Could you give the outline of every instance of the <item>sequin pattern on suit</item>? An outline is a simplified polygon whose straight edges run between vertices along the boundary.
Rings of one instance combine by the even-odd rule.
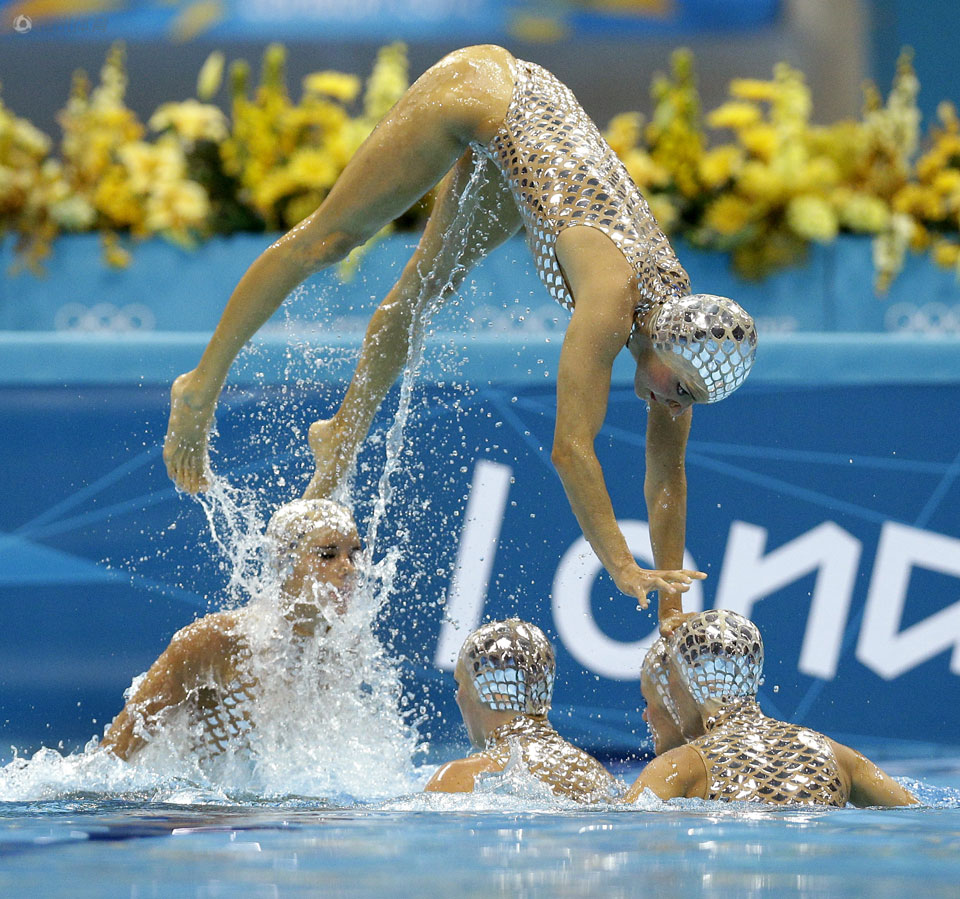
[[[748,699],[708,720],[705,735],[691,742],[704,761],[708,779],[707,800],[756,801],[778,805],[790,803],[844,807],[849,797],[840,775],[838,762],[825,737],[817,732],[765,716],[755,701]]]
[[[495,730],[489,735],[485,749],[481,754],[504,766],[509,762],[513,749],[518,749],[524,764],[531,773],[550,787],[556,795],[584,803],[606,801],[618,798],[617,781],[595,758],[562,738],[545,717],[518,716]]]
[[[595,227],[611,239],[635,271],[640,298],[634,317],[670,298],[679,298],[690,293],[689,279],[639,191],[624,166],[569,89],[552,74],[536,64],[516,60],[514,93],[502,127],[487,146],[474,145],[498,166],[510,188],[524,222],[527,240],[541,279],[553,297],[571,311],[575,304],[555,256],[555,244],[561,232],[572,225]]]

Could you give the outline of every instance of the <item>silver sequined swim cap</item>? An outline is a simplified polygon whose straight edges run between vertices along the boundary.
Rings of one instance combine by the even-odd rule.
[[[648,650],[642,665],[641,676],[646,677],[653,687],[660,702],[678,729],[682,731],[682,726],[678,710],[669,689],[669,661],[667,649],[667,640],[663,637],[659,637]]]
[[[553,648],[544,633],[534,625],[516,618],[487,623],[474,631],[466,638],[459,655],[458,662],[471,679],[481,700],[490,708],[497,711],[512,711],[532,715],[544,715],[550,709],[555,671],[555,658]]]
[[[707,396],[706,402],[711,403],[721,400],[741,386],[752,368],[756,353],[757,335],[753,319],[739,304],[728,298],[704,294],[667,299],[654,319],[651,336],[655,349],[676,354],[688,364],[703,383]]]
[[[709,610],[698,614],[677,627],[667,645],[670,661],[697,705],[702,707],[708,700],[728,704],[755,696],[762,682],[764,655],[761,635],[755,624],[738,613],[725,610]]]

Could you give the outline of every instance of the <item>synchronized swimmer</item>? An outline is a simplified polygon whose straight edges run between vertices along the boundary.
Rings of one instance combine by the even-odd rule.
[[[336,415],[311,425],[309,437],[317,466],[305,498],[331,496],[348,474],[380,403],[406,363],[412,338],[423,330],[427,311],[452,295],[471,267],[523,227],[540,276],[552,296],[572,311],[558,368],[556,426],[552,457],[581,529],[619,589],[646,608],[648,592],[659,589],[661,621],[678,613],[681,594],[705,574],[682,569],[686,513],[685,453],[693,402],[718,402],[742,384],[753,363],[757,339],[752,318],[732,299],[691,293],[687,275],[625,168],[566,86],[540,66],[518,60],[503,48],[487,45],[461,49],[443,58],[416,81],[358,149],[318,210],[269,247],[241,278],[197,367],[174,381],[164,457],[171,479],[189,493],[204,489],[209,480],[208,436],[217,400],[236,355],[296,286],[312,274],[338,262],[439,184],[436,201],[418,248],[369,323],[355,374]],[[648,405],[645,492],[656,570],[638,566],[618,525],[593,444],[605,418],[613,360],[625,347],[636,362],[635,391]]]

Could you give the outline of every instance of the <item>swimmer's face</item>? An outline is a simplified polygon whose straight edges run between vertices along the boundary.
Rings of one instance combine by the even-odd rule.
[[[631,349],[636,359],[637,365],[634,380],[634,387],[637,397],[651,405],[656,404],[664,406],[675,419],[695,402],[694,395],[697,387],[689,383],[689,375],[681,372],[667,353],[660,353],[646,340],[632,340]]]
[[[645,674],[641,679],[641,692],[646,703],[642,718],[647,724],[654,742],[654,751],[658,755],[684,744],[685,739],[669,712],[663,704],[655,687]]]
[[[487,708],[481,701],[470,678],[464,669],[462,663],[458,661],[454,673],[454,677],[457,684],[456,701],[461,713],[470,742],[474,747],[481,748],[485,745],[486,737],[483,726],[483,711]]]
[[[300,597],[316,595],[315,590],[331,595],[334,611],[341,614],[345,611],[347,599],[353,587],[356,575],[356,565],[363,547],[355,526],[345,531],[330,526],[316,525],[288,544],[289,575],[284,581],[282,589],[291,596]]]

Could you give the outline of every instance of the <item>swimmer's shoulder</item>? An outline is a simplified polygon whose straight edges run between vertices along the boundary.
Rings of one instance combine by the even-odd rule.
[[[206,615],[183,628],[174,635],[168,648],[161,658],[168,664],[176,665],[184,669],[192,670],[217,664],[233,655],[238,647],[238,638],[237,625],[240,612],[236,610],[227,610]]]
[[[467,757],[449,762],[438,769],[425,787],[425,791],[454,793],[467,792],[472,792],[475,786],[475,779],[482,774],[503,771],[504,765],[485,753],[478,753]]]

